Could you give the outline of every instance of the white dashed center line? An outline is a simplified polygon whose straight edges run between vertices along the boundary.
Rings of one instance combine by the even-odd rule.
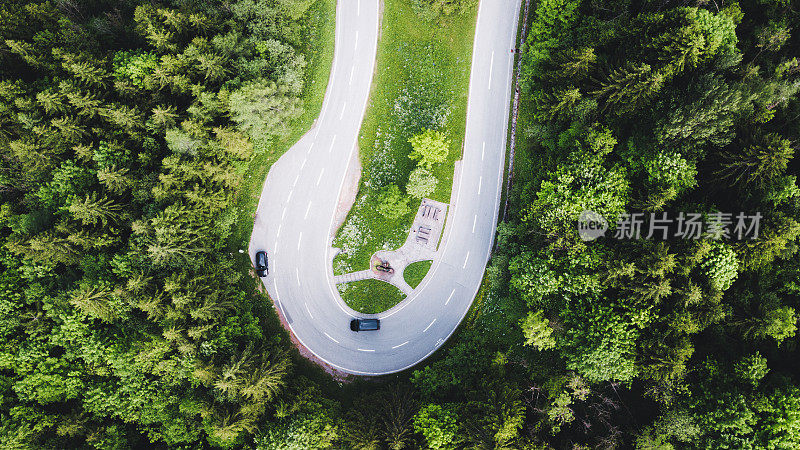
[[[358,45],[359,31],[356,31],[354,48],[357,49]]]
[[[310,310],[307,303],[305,303],[305,307],[311,319],[313,320],[313,315]]]
[[[392,349],[395,349],[404,346],[402,345],[406,345],[409,341],[406,341],[398,345],[392,347]]]
[[[473,235],[475,232],[477,217],[477,215],[474,216],[472,230]]]
[[[310,154],[312,149],[313,149],[314,143],[313,141],[309,146],[309,150],[308,148],[307,154]]]
[[[299,235],[297,246],[298,251],[300,248],[302,237],[302,231]]]
[[[282,227],[282,223],[280,223],[276,235],[276,239],[279,238],[281,231]]]
[[[318,180],[316,181],[316,185],[319,186],[321,180],[325,170],[325,168],[323,168],[320,173],[318,177]]]
[[[299,173],[298,173],[294,181],[292,186],[295,187],[299,179],[300,175]]]
[[[295,269],[296,273],[296,278],[298,286],[300,286],[301,285],[300,280],[299,272],[299,268],[296,267]]]
[[[338,136],[334,135],[332,139],[331,146],[329,150],[329,153],[332,152],[335,144],[336,138]]]
[[[303,169],[307,161],[307,157],[306,159],[305,157],[300,167],[301,171]]]
[[[281,215],[281,221],[283,221],[286,213],[287,209],[285,206],[284,208]]]
[[[368,349],[358,348],[359,351],[366,352],[375,352],[375,350],[373,349]]]
[[[481,157],[482,162],[484,160],[485,152],[485,147],[486,145],[484,141],[483,143]]]
[[[493,70],[494,54],[494,50],[491,55],[490,69],[489,78],[488,88],[491,89],[492,80],[493,76]]]
[[[290,191],[287,197],[287,198],[286,202],[289,203],[291,198],[293,194],[293,190],[291,191]]]
[[[469,251],[467,254],[463,265],[462,268],[466,268],[467,263],[469,258]]]
[[[431,323],[422,331],[425,332],[436,322],[436,319],[433,319]]]
[[[480,196],[482,184],[482,177],[483,176],[479,177],[478,191],[477,191]]]
[[[333,341],[338,344],[339,342],[339,341],[335,339],[327,333],[325,332],[322,333],[327,337]]]
[[[346,109],[346,103],[344,103],[340,115],[340,119],[341,121],[343,117]]]
[[[349,84],[352,85],[353,76],[354,74],[355,67],[354,65],[351,69],[349,80]]]
[[[312,204],[310,201],[305,212],[304,216],[304,220],[306,220],[309,213],[310,209],[312,205]]]
[[[445,301],[445,306],[447,305],[452,298],[455,292],[455,289],[453,289],[450,294],[446,302]]]

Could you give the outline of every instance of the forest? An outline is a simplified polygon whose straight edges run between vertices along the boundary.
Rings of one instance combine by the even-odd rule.
[[[800,449],[800,351],[798,344],[800,197],[794,153],[800,139],[800,40],[797,4],[787,0],[700,1],[640,0],[542,0],[531,3],[527,37],[521,47],[520,104],[516,153],[507,217],[498,227],[495,251],[472,310],[452,338],[428,360],[405,373],[374,379],[334,379],[298,354],[241,254],[238,201],[248,193],[250,167],[292,134],[293,126],[311,106],[304,101],[323,0],[90,0],[4,1],[0,9],[0,448],[507,449]],[[471,12],[472,0],[407,0],[420,21],[435,22]],[[606,235],[588,241],[577,227],[586,209],[607,220]],[[759,217],[758,229],[739,227],[740,216]],[[654,220],[669,217],[677,223],[652,233]],[[706,226],[696,234],[687,232],[688,216]],[[635,217],[645,218],[640,235],[628,228]]]

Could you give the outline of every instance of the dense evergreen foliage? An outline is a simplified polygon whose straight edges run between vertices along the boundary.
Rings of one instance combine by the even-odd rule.
[[[793,158],[800,132],[798,60],[797,13],[788,2],[753,1],[692,6],[674,2],[545,0],[537,3],[522,61],[521,131],[515,187],[511,193],[511,220],[500,227],[497,252],[489,272],[491,287],[475,328],[520,330],[484,336],[474,345],[491,346],[485,364],[506,371],[496,382],[457,380],[469,394],[484,397],[504,385],[506,409],[519,400],[527,403],[524,422],[518,425],[514,445],[664,448],[679,446],[710,448],[795,448],[800,446],[800,409],[796,326],[800,190],[796,184],[797,166]],[[444,389],[453,381],[443,374],[466,361],[454,359],[469,342],[462,339],[445,359],[416,374],[414,384],[439,396],[438,405],[449,405],[465,394]],[[594,211],[611,224],[604,237],[584,242],[576,225],[584,209]],[[744,237],[736,216],[761,214],[758,238]],[[666,229],[649,229],[648,223],[663,217],[687,219]],[[707,225],[698,238],[687,231],[692,212]],[[639,240],[624,224],[637,214],[644,219]]]
[[[496,251],[472,313],[444,349],[411,373],[339,387],[301,362],[254,281],[245,275],[231,235],[236,197],[249,161],[288,133],[288,125],[302,113],[306,60],[303,54],[313,0],[234,0],[221,2],[5,1],[0,8],[0,231],[0,448],[244,447],[269,449],[490,448],[800,448],[800,374],[798,344],[800,198],[794,154],[800,135],[798,7],[785,0],[687,3],[643,0],[543,0],[533,3],[529,37],[523,49],[520,130],[508,221],[499,226]],[[618,239],[616,221],[637,213],[688,217],[693,212],[718,225],[732,212],[731,235],[660,239],[643,226],[641,239]],[[446,136],[423,130],[412,141],[418,166],[407,190],[417,197],[437,188],[429,168],[446,157]],[[407,0],[424,19],[433,21],[474,6],[471,1]],[[612,226],[603,238],[584,242],[575,226],[584,209],[601,214]],[[757,239],[737,239],[737,213],[762,214]],[[402,214],[407,205],[396,185],[381,201],[386,214]]]
[[[248,161],[286,131],[286,124],[303,109],[298,97],[303,87],[305,61],[300,49],[306,23],[299,18],[311,2],[242,0],[234,2],[4,2],[0,12],[0,148],[2,152],[2,286],[0,447],[68,448],[87,444],[104,449],[158,442],[171,446],[204,442],[220,445],[236,444],[256,431],[259,420],[294,401],[283,395],[291,368],[287,344],[266,325],[263,306],[253,306],[254,284],[243,279],[226,244],[234,216],[229,211]]]

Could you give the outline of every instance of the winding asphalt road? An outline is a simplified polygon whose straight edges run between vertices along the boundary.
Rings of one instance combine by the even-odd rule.
[[[352,156],[367,103],[374,69],[380,18],[379,0],[339,0],[337,6],[335,56],[321,114],[314,127],[271,167],[262,192],[249,248],[251,260],[258,249],[269,252],[270,274],[262,281],[297,339],[318,358],[344,372],[362,375],[379,375],[401,371],[423,361],[449,338],[465,315],[477,293],[490,253],[497,221],[505,157],[508,111],[511,95],[512,67],[520,0],[481,0],[479,8],[473,53],[464,149],[440,254],[423,283],[405,301],[386,312],[372,316],[360,315],[346,306],[334,286],[331,259],[334,218],[339,197]],[[348,328],[352,317],[380,317],[381,331],[354,333]]]

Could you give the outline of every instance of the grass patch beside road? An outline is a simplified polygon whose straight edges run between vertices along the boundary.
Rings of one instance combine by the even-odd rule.
[[[396,249],[404,243],[420,200],[405,194],[405,186],[416,163],[409,158],[412,148],[408,140],[427,128],[444,132],[450,141],[449,154],[445,161],[435,165],[431,171],[438,181],[435,190],[427,197],[446,203],[450,201],[454,163],[460,158],[464,135],[473,39],[477,8],[463,15],[454,16],[437,23],[428,24],[419,18],[406,0],[385,0],[381,39],[378,46],[377,69],[370,100],[359,138],[360,155],[362,164],[362,180],[356,201],[334,242],[334,246],[343,249],[334,260],[334,274],[367,269],[373,252],[383,249]],[[408,213],[387,217],[378,212],[380,195],[391,185],[399,186],[409,206]],[[365,288],[354,290],[345,289],[344,300],[352,307],[369,302],[371,297],[379,295]]]
[[[403,273],[404,280],[413,288],[416,288],[424,278],[428,272],[433,262],[429,260],[427,261],[420,261],[413,263],[406,267]]]
[[[343,298],[347,297],[356,300],[347,303],[349,306],[356,311],[367,314],[375,314],[385,311],[398,303],[404,298],[404,294],[396,287],[383,281],[371,279],[336,285]]]

